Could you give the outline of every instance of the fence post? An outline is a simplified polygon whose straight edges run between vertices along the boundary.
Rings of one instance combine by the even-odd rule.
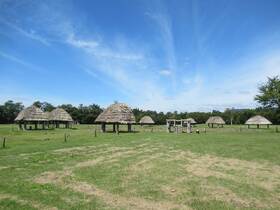
[[[64,137],[64,142],[67,142],[67,136],[65,132]]]
[[[5,146],[6,142],[6,138],[4,136],[3,140],[3,144],[2,147],[5,148],[6,144]]]
[[[96,127],[94,130],[94,137],[97,137]]]

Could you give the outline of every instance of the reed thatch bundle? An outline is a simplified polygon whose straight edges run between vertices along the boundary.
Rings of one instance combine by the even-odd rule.
[[[262,116],[258,115],[253,117],[252,117],[248,119],[245,123],[247,125],[270,125],[272,124],[269,120]]]
[[[107,108],[96,118],[95,122],[102,123],[114,123],[127,124],[131,124],[135,123],[135,117],[132,111],[132,109],[125,104],[123,103],[116,103],[111,105]]]
[[[63,109],[61,108],[57,108],[55,109],[48,114],[49,116],[49,120],[52,121],[68,122],[73,122],[73,120],[70,114]]]
[[[141,124],[155,124],[155,123],[151,117],[149,116],[145,116],[141,118],[139,122]]]
[[[48,121],[48,116],[39,108],[33,105],[31,106],[26,108],[19,113],[15,120],[17,122],[22,122],[26,121],[33,122],[31,121],[37,122],[44,121]]]
[[[217,116],[213,116],[209,117],[209,118],[206,122],[206,124],[216,124],[221,125],[225,124],[225,121],[221,118],[223,117]]]

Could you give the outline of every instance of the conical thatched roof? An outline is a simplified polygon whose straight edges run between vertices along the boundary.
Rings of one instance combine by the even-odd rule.
[[[58,108],[54,109],[54,110],[50,112],[49,116],[49,120],[52,121],[57,121],[72,122],[73,120],[70,114],[63,109],[61,108]]]
[[[217,116],[211,116],[206,122],[206,124],[225,124],[225,121],[221,118],[223,117]]]
[[[151,117],[149,116],[145,116],[141,118],[139,122],[141,124],[154,124],[155,123]]]
[[[188,118],[184,121],[187,121],[191,123],[192,124],[196,124],[197,122],[192,118]]]
[[[39,108],[33,105],[29,107],[28,107],[20,112],[16,118],[15,121],[48,121],[48,116]]]
[[[252,117],[248,119],[245,123],[247,125],[271,125],[272,123],[267,119],[266,118],[259,115]]]
[[[125,104],[123,103],[116,103],[111,105],[106,109],[96,118],[95,122],[115,123],[130,124],[135,123],[135,117],[132,111],[132,109]]]

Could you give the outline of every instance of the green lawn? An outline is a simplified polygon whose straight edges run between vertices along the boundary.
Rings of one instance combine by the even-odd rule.
[[[135,127],[136,133],[128,133],[122,132],[118,135],[113,133],[101,134],[97,125],[97,137],[94,136],[95,125],[81,125],[73,129],[64,129],[29,131],[19,131],[15,125],[0,125],[0,142],[2,147],[2,138],[6,136],[6,148],[0,149],[0,209],[144,209],[264,209],[280,209],[280,133],[275,132],[275,127],[268,129],[248,129],[244,126],[227,126],[223,128],[207,129],[199,134],[173,133],[165,133],[165,126],[155,126],[152,133],[150,127],[145,128]],[[194,128],[203,131],[203,125]],[[69,137],[64,142],[65,134]]]

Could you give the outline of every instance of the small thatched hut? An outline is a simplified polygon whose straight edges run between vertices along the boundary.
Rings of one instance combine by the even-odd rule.
[[[35,125],[35,129],[38,129],[38,124],[40,124],[42,125],[42,129],[45,129],[45,125],[48,124],[48,117],[46,113],[45,113],[39,108],[33,105],[29,107],[28,107],[20,112],[17,117],[16,116],[15,122],[19,124],[19,128],[22,129],[22,125],[24,125],[24,129],[27,129],[27,124],[31,124]],[[32,127],[30,126],[29,128],[31,129]]]
[[[191,122],[189,123],[191,124],[196,124],[197,122],[192,118],[188,118],[183,121]]]
[[[128,132],[131,132],[131,125],[135,123],[135,117],[132,111],[132,109],[125,104],[123,103],[114,103],[107,108],[96,118],[95,122],[97,123],[101,123],[101,128],[102,132],[105,132],[106,130],[106,124],[112,124],[113,126],[113,131],[115,132],[119,132],[119,124],[127,124],[128,126]]]
[[[226,123],[225,122],[222,118],[223,117],[217,116],[211,116],[206,122],[206,123],[208,126],[209,127],[211,126],[213,129],[214,125],[217,125],[219,127],[224,127],[222,126]]]
[[[154,120],[149,116],[145,116],[141,118],[139,122],[141,126],[142,125],[150,125],[155,124]]]
[[[248,128],[250,128],[250,125],[257,125],[257,129],[258,127],[259,129],[260,125],[266,125],[268,129],[270,124],[271,125],[272,124],[269,120],[262,116],[258,115],[253,117],[252,117],[248,119],[245,123],[247,126],[248,124]]]
[[[49,115],[49,119],[50,123],[55,124],[56,128],[59,128],[60,123],[61,124],[65,124],[65,127],[68,128],[73,122],[73,120],[70,114],[63,109],[61,108],[56,108],[47,115]]]

